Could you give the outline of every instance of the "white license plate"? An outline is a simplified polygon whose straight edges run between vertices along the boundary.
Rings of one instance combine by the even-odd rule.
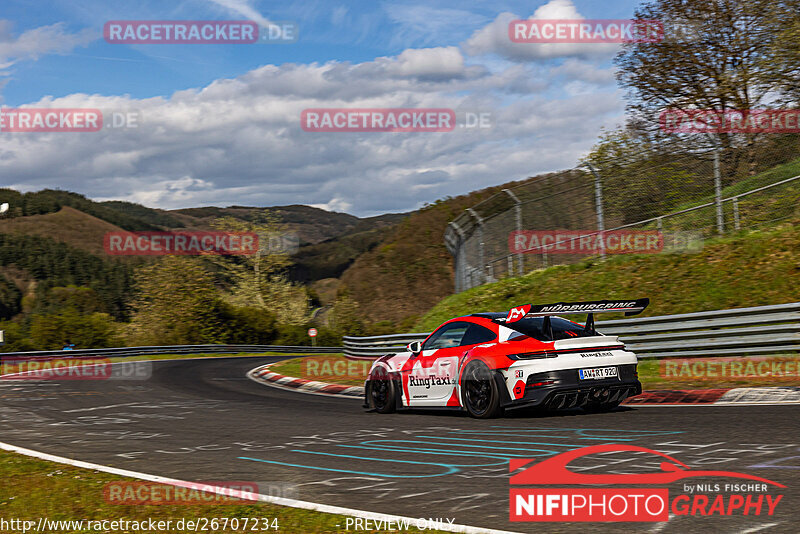
[[[579,375],[580,379],[594,379],[613,378],[618,376],[618,371],[616,367],[606,367],[602,368],[579,369]]]

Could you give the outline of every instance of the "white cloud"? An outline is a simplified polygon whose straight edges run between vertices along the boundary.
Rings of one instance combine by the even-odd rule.
[[[509,12],[505,12],[498,15],[491,23],[476,31],[461,45],[465,52],[472,56],[495,54],[513,61],[539,61],[557,58],[574,57],[612,57],[619,48],[619,44],[601,43],[514,43],[509,38],[508,31],[509,25],[512,21],[521,19],[521,17]],[[552,0],[546,4],[538,8],[529,19],[584,19],[570,0]]]
[[[333,212],[341,212],[346,213],[350,211],[353,207],[352,203],[348,202],[341,198],[337,197],[326,203],[322,204],[311,204],[311,206],[328,211]]]
[[[568,79],[584,82],[590,84],[602,86],[611,85],[615,84],[615,68],[610,68],[598,67],[596,64],[574,58],[569,58],[557,66],[553,67],[550,71],[551,75],[562,76]]]
[[[457,47],[446,47],[419,49],[408,49],[402,52],[392,66],[388,68],[388,72],[396,74],[402,77],[435,78],[443,78],[458,77],[464,75],[464,58]]]
[[[549,2],[539,7],[531,18],[538,19],[583,19],[584,17],[580,15],[573,3],[569,0],[552,0]]]
[[[141,114],[138,128],[106,129],[96,133],[0,133],[0,173],[9,183],[24,184],[25,190],[54,187],[81,192],[95,198],[123,198],[163,208],[229,204],[270,205],[301,203],[363,215],[409,210],[435,199],[570,166],[595,143],[600,128],[620,121],[625,107],[615,87],[603,85],[603,73],[586,70],[578,63],[554,67],[518,64],[499,66],[465,65],[458,49],[447,47],[404,51],[399,56],[354,64],[346,63],[266,65],[233,79],[220,79],[202,88],[182,90],[167,97],[136,99],[130,97],[77,94],[30,103],[31,107],[87,107],[118,111],[135,110]],[[491,112],[492,127],[484,130],[459,128],[447,133],[310,133],[300,129],[300,114],[304,108],[440,107]],[[592,85],[592,93],[563,91],[565,79]]]
[[[263,27],[267,27],[270,23],[269,19],[260,14],[255,8],[251,6],[248,0],[209,0],[210,2],[238,15],[241,15]]]
[[[427,5],[412,5],[386,2],[382,6],[387,15],[397,28],[392,31],[391,45],[423,46],[435,43],[450,42],[457,42],[465,38],[467,29],[488,23],[487,17],[461,9],[436,7]]]
[[[15,37],[12,33],[12,22],[7,20],[0,20],[0,69],[4,69],[22,60],[35,60],[44,55],[51,54],[65,54],[71,52],[74,48],[85,45],[98,38],[98,34],[87,29],[77,33],[69,33],[63,23],[58,23],[28,30]]]

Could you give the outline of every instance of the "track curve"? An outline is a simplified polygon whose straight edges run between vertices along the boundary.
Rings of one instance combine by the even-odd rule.
[[[352,399],[300,394],[262,386],[245,377],[248,370],[286,357],[240,357],[149,362],[147,380],[0,381],[0,441],[48,453],[100,464],[186,480],[253,481],[271,486],[291,484],[297,499],[410,517],[454,518],[456,523],[516,531],[542,531],[542,524],[508,522],[508,463],[509,459],[546,457],[566,450],[604,443],[626,443],[662,450],[693,467],[743,471],[776,480],[789,487],[774,517],[674,517],[668,524],[638,524],[634,530],[661,532],[738,532],[750,529],[767,532],[796,532],[800,478],[800,426],[797,406],[721,406],[635,407],[607,414],[568,413],[545,417],[520,412],[504,419],[479,421],[451,412],[402,413],[387,416],[366,412]],[[636,464],[635,459],[617,463],[610,457],[581,466],[591,472],[632,471],[654,467]],[[631,532],[631,524],[552,524],[559,531]],[[678,484],[669,487],[671,493],[681,490]]]

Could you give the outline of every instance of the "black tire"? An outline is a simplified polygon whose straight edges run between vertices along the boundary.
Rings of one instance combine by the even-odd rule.
[[[494,418],[502,415],[503,409],[500,405],[500,394],[492,371],[484,364],[476,361],[468,364],[463,373],[461,383],[461,396],[464,407],[471,417],[482,419]]]
[[[396,391],[395,384],[384,367],[377,367],[371,373],[369,379],[369,403],[376,412],[384,414],[394,412],[396,408]]]

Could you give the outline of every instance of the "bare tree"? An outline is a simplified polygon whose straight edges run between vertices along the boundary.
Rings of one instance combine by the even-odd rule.
[[[636,9],[636,19],[661,20],[666,28],[664,39],[656,43],[636,42],[626,43],[615,59],[620,84],[629,90],[629,111],[633,119],[655,131],[659,126],[659,114],[666,109],[711,109],[721,111],[763,109],[777,105],[786,92],[787,84],[775,71],[777,50],[784,50],[779,40],[791,30],[785,20],[795,18],[800,9],[800,0],[655,0]],[[735,160],[743,151],[751,162],[757,135],[723,133],[687,136],[686,146],[696,145],[704,141],[724,148],[731,171],[738,166]],[[789,64],[793,58],[787,51],[786,60]],[[745,147],[744,151],[731,149]]]

